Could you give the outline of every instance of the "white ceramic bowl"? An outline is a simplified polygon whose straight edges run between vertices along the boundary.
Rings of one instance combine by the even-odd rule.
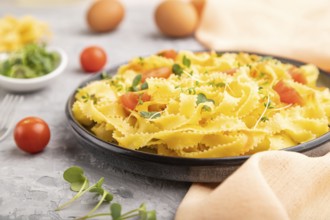
[[[60,61],[56,69],[49,73],[43,76],[37,77],[36,78],[22,79],[12,78],[0,75],[0,88],[8,91],[15,92],[29,92],[38,90],[44,88],[54,81],[64,70],[66,67],[68,62],[68,58],[67,55],[63,49],[56,47],[47,47],[48,52],[49,51],[53,51],[59,54],[60,58]],[[6,56],[2,54],[2,58],[1,56],[0,59],[6,59]]]

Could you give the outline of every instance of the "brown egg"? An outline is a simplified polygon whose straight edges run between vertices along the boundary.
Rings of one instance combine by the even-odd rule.
[[[184,37],[192,35],[197,27],[198,19],[198,15],[196,10],[194,6],[189,2],[178,0],[168,0],[163,2],[156,8],[155,15],[155,20],[158,27],[161,32],[165,35],[171,37]]]
[[[92,4],[87,13],[87,22],[91,30],[95,31],[96,32],[106,32],[114,30],[120,23],[124,17],[125,13],[124,8],[120,1],[116,0],[98,0],[93,4]]]

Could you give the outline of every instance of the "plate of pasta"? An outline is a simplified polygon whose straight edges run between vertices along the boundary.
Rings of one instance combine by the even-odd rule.
[[[88,149],[98,153],[116,167],[136,173],[158,178],[180,181],[199,182],[220,182],[231,173],[251,155],[260,151],[286,150],[317,155],[322,153],[322,145],[330,140],[329,126],[330,122],[330,75],[320,70],[314,65],[274,56],[245,52],[229,51],[225,52],[205,51],[200,52],[167,50],[149,56],[133,58],[126,63],[115,67],[107,71],[97,74],[81,84],[77,90],[70,96],[66,106],[66,113],[70,126],[78,141]]]

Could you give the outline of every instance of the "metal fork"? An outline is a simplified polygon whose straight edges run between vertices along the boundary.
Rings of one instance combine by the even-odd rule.
[[[23,101],[24,97],[19,95],[7,94],[2,101],[0,105],[0,141],[4,140],[7,135],[9,134],[14,122],[15,111],[19,104]]]

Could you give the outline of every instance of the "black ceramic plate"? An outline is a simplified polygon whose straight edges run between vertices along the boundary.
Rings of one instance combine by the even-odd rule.
[[[79,142],[93,153],[101,155],[103,159],[110,163],[114,167],[135,173],[151,177],[178,181],[197,182],[218,182],[222,181],[242,164],[250,156],[243,156],[220,158],[208,158],[204,159],[194,158],[185,158],[162,156],[128,149],[112,144],[105,142],[98,138],[76,121],[73,115],[71,108],[74,101],[74,92],[69,98],[67,102],[65,111],[71,129]],[[330,131],[322,136],[313,140],[283,150],[305,153],[303,154],[318,156],[324,154],[324,144],[330,140]],[[318,85],[326,87],[330,87],[330,73],[321,72],[318,81]],[[89,82],[101,79],[101,72],[90,78],[86,81],[80,84],[79,88],[83,87]],[[286,63],[291,63],[297,65],[305,64],[294,60],[273,56],[273,57]],[[106,71],[110,74],[114,74],[117,70],[118,66]],[[258,54],[262,56],[269,56],[265,54]]]

